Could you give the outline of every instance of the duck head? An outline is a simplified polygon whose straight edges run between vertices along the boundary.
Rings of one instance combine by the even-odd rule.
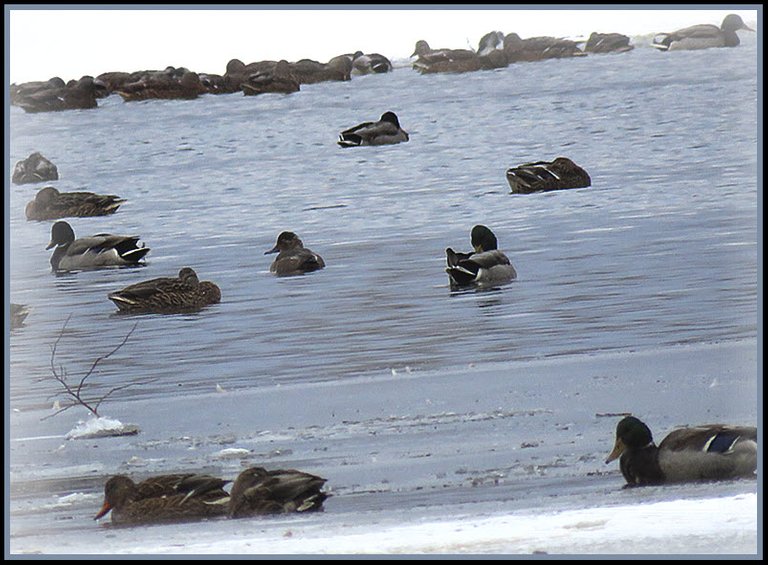
[[[609,463],[621,456],[624,451],[628,449],[639,449],[651,445],[653,441],[651,432],[647,425],[637,418],[632,416],[627,416],[618,423],[616,430],[616,438],[614,448],[607,458],[605,463]]]
[[[732,31],[734,32],[738,30],[755,31],[754,29],[750,28],[745,24],[740,16],[736,14],[728,14],[724,19],[721,25],[721,29],[724,31]]]
[[[471,243],[476,252],[480,253],[485,251],[496,250],[498,247],[496,236],[489,228],[483,225],[475,225],[471,232]]]
[[[51,227],[51,240],[46,248],[48,250],[56,246],[67,245],[75,240],[75,235],[71,226],[66,221],[58,221]]]
[[[265,254],[270,254],[297,248],[303,248],[303,243],[299,237],[293,232],[285,231],[280,233],[277,239],[275,246],[271,249],[265,252]]]
[[[110,478],[105,485],[105,495],[104,502],[101,509],[94,518],[96,520],[107,514],[111,509],[124,507],[126,503],[130,501],[136,491],[136,485],[128,476],[118,475]]]

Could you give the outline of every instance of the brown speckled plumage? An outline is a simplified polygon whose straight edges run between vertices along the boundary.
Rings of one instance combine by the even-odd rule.
[[[321,510],[323,502],[329,495],[320,491],[326,480],[320,477],[293,469],[268,471],[260,467],[253,467],[243,471],[236,480],[232,488],[229,504],[228,517],[234,518],[281,513],[315,511]]]
[[[150,478],[138,484],[125,475],[117,475],[110,478],[105,485],[105,495],[104,504],[94,519],[99,519],[111,511],[111,519],[114,524],[126,525],[191,521],[222,516],[227,512],[229,497],[222,487],[227,482],[207,475],[167,475]]]
[[[185,267],[180,270],[178,277],[158,278],[133,284],[121,290],[109,294],[108,298],[113,301],[120,310],[128,312],[161,313],[168,313],[192,311],[220,302],[221,294],[219,287],[208,281],[200,281],[192,268]]]
[[[40,190],[32,201],[27,204],[25,211],[27,220],[48,220],[69,217],[83,217],[100,216],[114,214],[125,200],[115,195],[103,195],[90,192],[59,192],[55,187],[49,186]]]
[[[566,157],[559,157],[551,162],[543,161],[528,163],[511,168],[506,171],[506,176],[512,193],[530,193],[544,191],[587,187],[591,185],[591,179],[588,173],[582,168]]]

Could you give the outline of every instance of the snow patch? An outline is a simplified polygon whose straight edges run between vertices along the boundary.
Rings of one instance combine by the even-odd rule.
[[[70,440],[75,439],[92,439],[96,438],[134,435],[138,434],[139,430],[138,426],[131,424],[124,424],[118,420],[112,419],[105,417],[93,417],[86,421],[80,421],[71,431],[66,434],[65,438]]]

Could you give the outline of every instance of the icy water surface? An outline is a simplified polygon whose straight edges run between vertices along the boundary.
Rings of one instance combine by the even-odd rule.
[[[170,425],[189,405],[182,402],[221,390],[246,394],[288,385],[307,391],[297,404],[278,408],[306,426],[302,413],[313,401],[313,383],[334,385],[363,377],[377,378],[482,365],[750,340],[757,337],[757,60],[754,39],[737,48],[666,54],[645,47],[626,54],[549,61],[461,75],[420,75],[408,68],[342,83],[307,85],[294,95],[206,95],[197,100],[124,103],[117,95],[101,101],[98,110],[35,114],[10,108],[10,164],[39,150],[59,167],[58,189],[119,194],[128,200],[113,217],[69,219],[78,236],[103,232],[139,234],[151,249],[145,267],[55,275],[49,271],[50,222],[26,222],[23,208],[42,185],[10,185],[10,299],[33,308],[24,327],[10,336],[10,409],[24,416],[11,427],[11,438],[53,436],[50,448],[12,453],[11,468],[17,478],[86,482],[92,506],[105,477],[120,469],[144,440],[108,439],[74,457],[86,467],[61,467],[54,449],[79,415],[71,412],[44,421],[57,390],[50,378],[51,347],[71,315],[55,360],[76,378],[99,356],[108,353],[138,324],[125,346],[101,365],[94,381],[105,387],[152,379],[114,394],[103,404],[102,413],[123,415],[140,426],[159,417]],[[175,275],[183,265],[221,286],[223,302],[192,315],[119,316],[107,293],[147,278]],[[518,271],[519,280],[496,291],[451,293],[444,270],[444,248],[469,249],[469,229],[478,222],[491,226]],[[592,175],[589,189],[511,196],[503,173],[509,166],[567,155]],[[282,230],[292,230],[325,259],[328,268],[304,277],[276,278],[267,271],[274,256],[264,255]],[[411,141],[394,146],[342,149],[334,143],[339,131],[388,111],[396,112]],[[191,429],[178,429],[162,440],[176,450],[190,438],[213,435],[203,399]],[[256,431],[243,419],[229,425],[218,450]],[[205,467],[207,462],[179,454],[164,466]],[[555,384],[531,409],[548,411],[547,397],[562,406]],[[34,527],[58,529],[35,509],[25,520]],[[325,453],[308,469],[322,474],[335,454]],[[359,397],[345,396],[330,411],[353,408]],[[755,406],[731,412],[754,422]],[[51,496],[47,482],[25,486]],[[289,456],[279,465],[307,466]],[[142,417],[146,404],[162,412]],[[416,477],[397,486],[417,489]],[[600,422],[610,433],[615,422]]]

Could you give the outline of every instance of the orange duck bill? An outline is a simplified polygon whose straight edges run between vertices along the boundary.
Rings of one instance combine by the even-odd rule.
[[[94,520],[97,520],[101,518],[109,512],[112,508],[109,503],[105,500],[100,510],[94,518]]]

